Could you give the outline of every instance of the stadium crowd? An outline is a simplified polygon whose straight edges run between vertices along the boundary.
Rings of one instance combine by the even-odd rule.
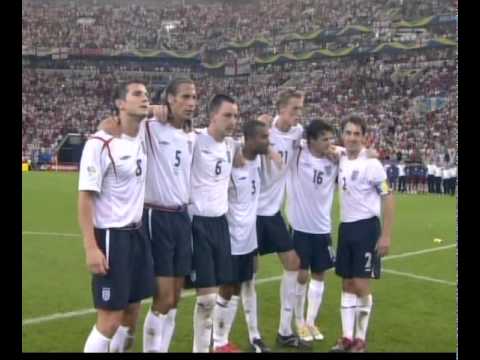
[[[306,33],[319,29],[341,29],[348,25],[361,25],[383,30],[391,28],[392,23],[401,19],[416,19],[436,14],[453,14],[455,10],[455,1],[424,1],[412,0],[406,1],[372,0],[305,0],[293,2],[286,0],[264,0],[253,3],[247,2],[243,4],[213,2],[206,4],[184,4],[180,2],[166,6],[164,2],[155,3],[142,1],[127,5],[108,3],[89,4],[89,3],[22,0],[22,44],[27,47],[92,48],[119,49],[148,49],[199,50],[205,43],[208,49],[217,49],[229,41],[246,41],[261,37],[273,42],[274,46],[278,46],[286,33]]]
[[[455,148],[457,125],[456,85],[457,71],[455,61],[448,50],[435,50],[404,59],[352,59],[278,65],[270,65],[241,77],[217,77],[206,73],[184,73],[196,81],[200,101],[194,126],[201,127],[207,125],[206,104],[211,94],[222,92],[230,94],[239,100],[241,107],[241,119],[245,120],[266,113],[274,114],[275,97],[280,88],[293,87],[306,92],[304,115],[305,123],[317,117],[326,119],[338,128],[339,121],[349,113],[356,112],[365,117],[370,128],[368,141],[379,150],[381,159],[396,158],[400,152],[403,158],[412,160],[431,158],[436,153]],[[32,155],[32,150],[48,149],[52,150],[66,133],[71,132],[87,134],[94,132],[99,120],[111,112],[111,84],[130,78],[142,78],[151,87],[162,79],[168,80],[179,72],[166,72],[167,68],[160,68],[163,72],[143,71],[141,64],[132,64],[121,67],[110,65],[97,67],[91,62],[85,62],[81,68],[78,62],[74,69],[63,70],[24,68],[22,83],[22,154],[29,159]],[[439,99],[439,105],[427,103],[430,98]]]

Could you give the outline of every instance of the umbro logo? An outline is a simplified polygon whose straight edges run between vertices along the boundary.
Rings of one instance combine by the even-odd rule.
[[[122,160],[126,160],[132,157],[130,155],[126,155],[124,156],[123,156],[119,159]]]
[[[168,145],[171,143],[167,141],[159,141],[159,144],[162,145]]]
[[[245,176],[243,177],[241,177],[237,180],[244,180],[248,178]]]
[[[202,150],[201,152],[205,154],[210,154],[211,152],[207,150]]]

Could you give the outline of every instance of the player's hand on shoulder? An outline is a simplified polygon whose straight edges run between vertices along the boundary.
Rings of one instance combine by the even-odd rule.
[[[379,154],[377,150],[373,148],[366,148],[366,152],[365,153],[367,158],[373,159],[377,159],[379,158]]]
[[[334,145],[330,145],[330,146],[327,152],[326,157],[331,161],[335,163],[338,163],[341,155],[339,151],[337,151],[337,147]]]
[[[102,130],[111,135],[117,137],[118,137],[122,134],[119,118],[116,116],[111,116],[102,120],[100,123],[97,128],[98,130]]]
[[[149,109],[149,113],[151,113],[159,122],[164,123],[167,121],[168,115],[168,107],[165,105],[150,105]]]
[[[86,251],[86,261],[88,269],[91,273],[99,275],[105,275],[108,270],[108,265],[106,259],[104,255],[99,248],[95,247],[96,248],[91,248]]]
[[[241,150],[238,151],[236,151],[234,156],[233,163],[233,167],[236,168],[240,168],[246,165],[246,160],[244,156],[243,155]]]
[[[257,119],[257,121],[259,121],[263,123],[269,127],[271,127],[273,120],[272,116],[268,114],[261,114]]]
[[[272,146],[270,145],[268,149],[267,158],[273,162],[280,170],[283,165],[283,160],[280,154],[275,150],[274,150]]]
[[[382,235],[378,241],[376,247],[377,254],[381,257],[385,256],[388,254],[390,247],[391,242],[390,238]]]

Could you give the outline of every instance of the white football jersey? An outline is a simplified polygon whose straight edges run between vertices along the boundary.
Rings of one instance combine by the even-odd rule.
[[[178,129],[167,123],[161,123],[156,120],[146,120],[141,123],[141,127],[145,127],[145,140],[147,148],[147,154],[149,158],[149,164],[147,172],[146,184],[145,203],[153,204],[158,206],[171,207],[185,205],[189,202],[190,194],[190,176],[194,145],[196,137],[186,133],[182,129]]]
[[[229,227],[231,240],[231,251],[232,255],[241,255],[250,253],[257,248],[256,217],[260,188],[260,158],[257,156],[255,160],[251,161],[246,160],[246,164],[240,168],[232,168],[231,180],[228,191],[228,199],[229,203],[227,215],[227,219]]]
[[[205,131],[197,135],[196,142],[194,148],[191,173],[191,205],[188,211],[193,215],[212,217],[217,217],[226,214],[228,207],[228,190],[234,154],[234,141],[230,138],[226,138],[223,142],[218,142]]]
[[[399,177],[404,176],[405,176],[405,165],[403,164],[398,164],[399,173]]]
[[[435,176],[438,177],[442,177],[443,169],[442,167],[436,166],[435,171]]]
[[[370,218],[375,216],[380,217],[381,209],[381,195],[387,194],[389,190],[386,180],[387,178],[384,168],[378,159],[369,159],[362,157],[352,160],[345,156],[340,159],[338,180],[340,199],[340,214],[341,222],[353,222]]]
[[[435,170],[434,165],[430,164],[428,164],[427,167],[427,175],[434,175]]]
[[[145,181],[147,166],[146,148],[140,132],[135,138],[122,134],[120,138],[116,138],[102,131],[98,131],[86,142],[81,158],[79,180],[79,191],[95,191],[94,204],[95,215],[93,221],[95,228],[117,228],[140,222],[143,208],[145,191]]]
[[[270,142],[272,146],[281,156],[283,160],[282,168],[278,168],[271,160],[267,160],[265,155],[261,155],[261,180],[262,184],[259,201],[258,212],[257,214],[263,216],[271,216],[276,214],[280,209],[284,200],[286,186],[287,170],[295,159],[301,139],[303,135],[303,127],[300,125],[293,127],[287,132],[282,132],[275,126],[276,118],[273,123],[273,127],[269,130],[270,136]]]
[[[289,171],[287,185],[287,208],[288,218],[293,229],[299,231],[312,234],[329,234],[331,231],[331,212],[335,187],[335,181],[339,167],[333,162],[325,158],[318,158],[312,155],[307,145],[302,147]]]
[[[450,170],[446,168],[443,168],[441,173],[442,179],[446,179],[450,178]]]

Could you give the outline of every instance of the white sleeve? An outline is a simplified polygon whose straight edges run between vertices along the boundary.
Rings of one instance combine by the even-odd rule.
[[[368,181],[376,190],[379,195],[388,195],[391,191],[390,187],[388,186],[386,172],[379,160],[375,159],[370,159],[367,170],[367,177]]]
[[[102,141],[95,139],[90,139],[85,144],[81,157],[79,175],[79,191],[91,191],[100,192],[106,166],[104,160],[102,160],[102,148],[104,143]]]

